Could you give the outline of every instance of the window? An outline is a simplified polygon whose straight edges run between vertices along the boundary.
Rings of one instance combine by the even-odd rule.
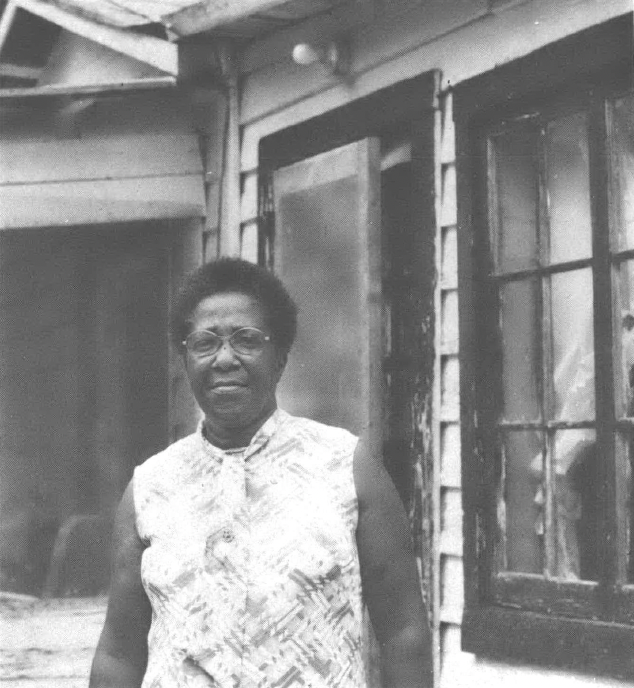
[[[634,534],[631,505],[634,452],[634,95],[631,78],[632,16],[627,15],[565,40],[461,86],[456,93],[460,238],[463,467],[465,502],[466,609],[463,630],[463,648],[473,652],[634,677],[631,645],[634,640]]]

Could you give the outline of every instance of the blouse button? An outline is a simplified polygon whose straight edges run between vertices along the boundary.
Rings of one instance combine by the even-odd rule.
[[[235,538],[234,534],[230,528],[227,527],[222,529],[222,537],[223,541],[229,543],[233,542]]]

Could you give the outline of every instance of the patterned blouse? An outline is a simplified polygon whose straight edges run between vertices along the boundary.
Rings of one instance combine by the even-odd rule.
[[[365,688],[361,646],[362,622],[361,584],[356,543],[357,503],[352,468],[356,438],[347,431],[292,416],[277,409],[244,449],[224,451],[208,443],[201,429],[138,466],[133,480],[138,534],[148,545],[142,556],[141,575],[154,612],[148,639],[150,657],[142,688]]]

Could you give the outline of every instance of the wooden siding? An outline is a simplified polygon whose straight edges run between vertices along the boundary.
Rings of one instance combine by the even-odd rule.
[[[119,98],[86,102],[84,111],[67,113],[63,108],[40,101],[16,110],[5,109],[0,115],[4,121],[0,143],[0,229],[22,228],[204,216],[206,209],[202,160],[199,135],[193,130],[191,113],[179,102],[179,93],[151,93],[144,96],[131,95],[124,106]]]
[[[449,659],[446,653],[448,637],[458,632],[463,606],[462,581],[462,511],[460,485],[460,436],[458,418],[459,393],[458,380],[459,357],[458,352],[456,204],[454,131],[451,94],[442,97],[442,128],[440,148],[441,183],[440,204],[440,245],[438,267],[440,278],[440,306],[436,316],[440,326],[441,340],[438,359],[440,408],[439,439],[440,451],[437,528],[438,536],[438,550],[434,553],[438,572],[440,601],[435,626],[438,649],[438,662],[441,667],[438,682],[442,685],[443,671]]]

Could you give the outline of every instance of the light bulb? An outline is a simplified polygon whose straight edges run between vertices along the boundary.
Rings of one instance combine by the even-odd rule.
[[[322,58],[322,53],[313,46],[306,43],[301,43],[294,46],[292,54],[293,60],[298,64],[306,66],[313,64]]]

